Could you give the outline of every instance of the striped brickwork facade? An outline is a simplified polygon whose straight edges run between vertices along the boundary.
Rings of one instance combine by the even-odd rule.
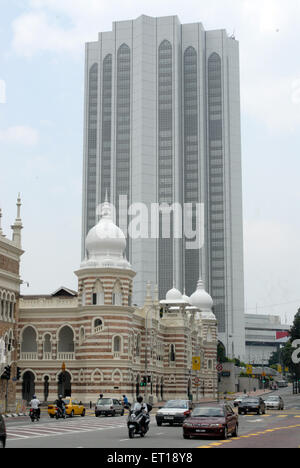
[[[161,318],[159,303],[149,299],[143,308],[131,307],[130,302],[134,274],[132,270],[107,268],[103,269],[84,268],[76,272],[78,279],[78,297],[69,298],[55,297],[46,299],[25,297],[21,299],[20,318],[18,325],[20,367],[22,368],[22,379],[29,371],[34,377],[34,391],[40,399],[44,400],[46,377],[49,385],[47,401],[51,401],[57,398],[59,390],[58,378],[64,361],[71,380],[71,395],[85,403],[96,401],[100,393],[121,398],[124,393],[133,401],[137,394],[145,394],[145,388],[140,388],[140,383],[146,374],[152,378],[147,387],[147,395],[152,395],[154,402],[172,398],[186,398],[190,392],[195,400],[197,389],[194,385],[193,378],[196,374],[192,369],[192,358],[200,349],[205,363],[209,359],[214,360],[212,370],[205,369],[200,377],[204,380],[205,396],[216,397],[216,374],[215,370],[217,342],[216,331],[216,323],[211,323],[210,342],[205,342],[208,325],[202,328],[201,321],[180,311],[170,314],[166,311]],[[113,292],[117,284],[122,294],[121,305],[113,304]],[[94,304],[93,296],[96,285],[101,281],[101,303]],[[36,352],[25,352],[31,345],[26,342],[28,336],[36,336]],[[24,398],[24,385],[21,380],[18,387],[19,396]],[[73,338],[73,345],[64,342],[71,334]]]

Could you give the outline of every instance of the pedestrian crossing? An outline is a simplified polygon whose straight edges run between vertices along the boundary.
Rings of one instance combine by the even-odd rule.
[[[81,419],[77,418],[45,423],[41,422],[31,424],[7,426],[7,435],[8,441],[35,438],[48,437],[62,435],[82,433],[114,429],[127,427],[127,417],[116,417],[107,419],[89,418]]]

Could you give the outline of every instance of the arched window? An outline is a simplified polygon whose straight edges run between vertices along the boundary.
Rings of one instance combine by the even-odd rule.
[[[52,349],[51,336],[52,335],[48,334],[46,336],[45,334],[43,345],[43,355],[44,359],[48,359],[48,360],[52,358]]]
[[[104,324],[102,319],[100,318],[96,318],[98,319],[94,319],[93,325],[94,333],[97,333],[95,334],[102,332],[104,328]]]
[[[136,356],[138,357],[140,356],[141,348],[141,336],[139,335],[137,336],[136,345]]]
[[[112,304],[118,306],[122,306],[123,304],[123,296],[121,286],[119,282],[117,282],[113,290],[112,297]]]
[[[95,305],[104,305],[104,291],[102,285],[100,281],[97,281],[94,287],[93,291],[92,300],[92,304]]]
[[[121,338],[120,336],[116,336],[115,338],[114,336],[113,346],[114,352],[120,352],[121,350]]]
[[[170,345],[170,349],[169,358],[171,363],[174,363],[176,360],[176,356],[175,345],[173,344]]]
[[[37,334],[34,328],[30,326],[26,328],[25,328],[22,334],[21,351],[21,359],[26,360],[33,360],[37,359],[37,352],[38,348],[37,343]]]
[[[60,330],[58,338],[58,359],[69,360],[75,359],[74,358],[74,333],[72,329],[68,326],[65,326]]]
[[[82,343],[83,345],[83,343],[85,340],[85,330],[83,326],[80,329],[79,340],[81,345]]]

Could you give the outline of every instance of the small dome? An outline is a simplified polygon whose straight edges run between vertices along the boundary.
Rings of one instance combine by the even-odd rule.
[[[199,280],[197,289],[195,293],[190,297],[190,303],[194,306],[201,310],[207,310],[208,308],[210,311],[213,305],[213,301],[210,295],[205,291],[203,281]]]
[[[174,288],[167,292],[166,296],[166,300],[169,301],[181,301],[182,299],[182,295],[179,290],[178,290]]]

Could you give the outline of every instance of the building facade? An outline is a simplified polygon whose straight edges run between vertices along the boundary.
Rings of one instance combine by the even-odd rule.
[[[154,204],[179,205],[179,214],[171,210],[169,235],[165,237],[162,232],[163,213],[157,214],[158,228],[153,228],[153,218],[148,220],[148,228],[137,238],[128,237],[127,256],[137,273],[133,302],[141,306],[144,302],[147,281],[159,285],[159,299],[163,299],[169,289],[175,286],[189,295],[193,292],[193,286],[201,275],[207,289],[214,299],[214,311],[218,321],[219,338],[226,348],[228,356],[244,358],[245,353],[241,157],[239,58],[239,43],[224,30],[205,31],[201,23],[181,25],[177,16],[154,18],[144,15],[132,21],[114,22],[112,32],[99,33],[98,41],[86,44],[85,93],[85,131],[84,150],[82,251],[85,256],[85,237],[97,220],[97,206],[104,201],[106,190],[116,208],[116,222],[127,233],[126,228],[136,211],[127,211],[134,203],[143,204],[149,215]],[[185,235],[189,227],[194,234],[179,236],[172,223],[177,218],[184,219]],[[190,248],[190,242],[198,228],[197,242]]]
[[[170,398],[205,397],[215,398],[217,389],[217,321],[211,310],[213,301],[204,290],[203,282],[199,282],[197,292],[189,299],[174,289],[168,292],[165,303],[159,301],[157,287],[153,292],[148,284],[144,307],[132,306],[135,273],[125,256],[126,240],[122,231],[113,223],[110,205],[105,201],[99,223],[89,231],[86,241],[87,255],[80,267],[75,273],[78,278],[78,292],[62,288],[49,296],[22,296],[20,303],[20,315],[18,323],[18,360],[22,370],[18,390],[19,397],[28,402],[34,393],[43,401],[54,401],[59,394],[73,397],[85,403],[95,402],[100,393],[121,398],[124,393],[132,400],[145,391],[154,402]],[[202,362],[201,370],[197,374],[192,368],[192,357],[200,355]],[[146,388],[139,386],[146,375],[150,379]],[[197,375],[201,384],[197,391],[194,379]]]
[[[259,365],[268,365],[271,356],[273,352],[277,352],[288,340],[291,325],[283,324],[280,316],[256,314],[245,314],[246,356],[247,362]]]
[[[8,239],[5,235],[1,226],[2,212],[0,208],[0,339],[4,344],[3,351],[0,356],[0,374],[1,376],[6,366],[10,366],[11,370],[11,380],[6,380],[0,379],[0,413],[9,410],[16,411],[16,383],[13,379],[17,377],[17,344],[19,312],[19,300],[21,279],[20,278],[20,261],[21,257],[24,253],[21,246],[21,231],[23,227],[20,215],[21,201],[19,196],[17,203],[17,217],[12,227],[13,234],[12,239]]]

